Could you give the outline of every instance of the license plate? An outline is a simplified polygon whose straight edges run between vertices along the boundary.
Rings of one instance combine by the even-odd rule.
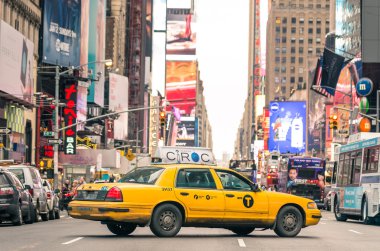
[[[95,200],[97,198],[98,192],[96,191],[92,192],[88,192],[86,198],[88,200]]]

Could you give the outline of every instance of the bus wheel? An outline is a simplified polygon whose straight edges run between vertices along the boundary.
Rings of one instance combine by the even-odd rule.
[[[372,224],[373,222],[373,218],[368,216],[368,203],[366,197],[363,201],[362,206],[362,219],[364,224],[369,225],[367,224]]]
[[[347,216],[343,214],[342,215],[339,211],[339,205],[337,201],[337,198],[335,198],[334,201],[334,214],[337,221],[345,221],[347,220]]]

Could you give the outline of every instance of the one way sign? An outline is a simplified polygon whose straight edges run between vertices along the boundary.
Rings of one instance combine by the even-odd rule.
[[[62,139],[48,139],[48,144],[62,144],[63,143]]]
[[[0,128],[0,134],[11,134],[12,132],[13,131],[9,128]]]

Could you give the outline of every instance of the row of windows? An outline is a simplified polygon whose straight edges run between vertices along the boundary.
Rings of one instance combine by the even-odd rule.
[[[310,3],[307,5],[306,5],[302,3],[298,4],[298,5],[294,3],[288,4],[290,5],[285,5],[285,3],[280,3],[279,6],[279,8],[284,8],[288,6],[293,9],[298,7],[298,8],[302,9],[305,8],[314,9],[314,6],[317,9],[322,9],[323,7],[327,9],[331,8],[330,7],[329,3],[324,6],[321,5],[323,4],[315,4]]]
[[[275,38],[276,44],[278,44],[282,42],[282,43],[286,43],[287,42],[287,38],[285,37],[279,38],[281,37],[277,37]],[[308,38],[307,41],[308,39],[308,44],[313,44],[314,39],[312,38]],[[316,44],[320,44],[321,42],[321,38],[317,38],[315,39],[316,43]],[[296,43],[296,38],[293,37],[290,39],[292,44]],[[299,38],[299,44],[303,44],[305,39],[302,37],[303,38]]]
[[[291,34],[296,34],[297,32],[297,28],[295,27],[291,27]],[[308,28],[308,34],[313,34],[314,30],[312,27],[310,28]],[[299,34],[304,34],[304,27],[300,27],[299,30]],[[316,34],[321,34],[322,29],[320,28],[316,28]],[[287,33],[287,27],[282,27],[282,32],[283,34]],[[281,27],[276,27],[275,29],[276,33],[280,33],[281,29]],[[329,32],[329,28],[327,28],[325,30],[327,34]]]
[[[275,82],[276,84],[280,83],[280,79],[281,79],[281,83],[285,84],[286,82],[286,77],[281,77],[281,78],[276,76],[275,78]],[[291,78],[290,76],[290,81],[291,83],[295,83],[295,79],[296,79],[293,75]],[[298,77],[298,81],[299,83],[303,83],[304,79],[303,77]]]
[[[287,24],[288,18],[286,17],[276,17],[276,19],[275,23],[278,25],[283,24]],[[297,22],[297,18],[296,17],[292,17],[291,19],[291,23],[294,24],[298,23]],[[316,18],[315,20],[316,24],[320,24],[322,23],[322,19],[320,18]],[[305,19],[301,17],[300,19],[299,17],[299,24],[303,24],[305,23]],[[308,24],[313,24],[314,22],[314,17],[313,19],[312,17],[308,19]],[[330,22],[329,19],[326,19],[325,24],[326,22],[326,26],[329,26]]]
[[[280,54],[281,51],[284,55],[285,54],[287,53],[287,49],[286,47],[282,47],[281,49],[278,47],[275,48],[275,52],[276,54]],[[290,53],[291,52],[292,54],[296,53],[296,47],[291,47]],[[303,53],[304,51],[304,47],[298,47],[298,51],[299,53]],[[321,48],[317,48],[315,49],[317,54],[321,53],[322,49]],[[311,54],[312,54],[314,49],[310,47],[308,49],[308,53]]]
[[[298,69],[298,73],[301,74],[303,74],[304,70],[304,68],[300,67]],[[281,72],[284,73],[286,72],[286,66],[282,66],[281,68]],[[276,66],[275,68],[275,72],[278,73],[280,72],[280,67]],[[291,67],[291,72],[294,73],[295,73],[295,67]]]

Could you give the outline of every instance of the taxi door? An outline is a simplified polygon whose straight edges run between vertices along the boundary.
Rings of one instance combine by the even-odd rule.
[[[227,170],[215,169],[215,171],[223,187],[223,191],[225,198],[225,223],[246,223],[265,224],[267,221],[269,208],[267,195],[262,191],[255,192],[249,182],[239,175],[233,172]]]
[[[176,198],[185,205],[187,213],[187,222],[203,224],[218,223],[223,223],[225,201],[223,191],[217,189],[213,176],[208,168],[183,168],[178,170],[176,179],[175,188],[174,187]]]

